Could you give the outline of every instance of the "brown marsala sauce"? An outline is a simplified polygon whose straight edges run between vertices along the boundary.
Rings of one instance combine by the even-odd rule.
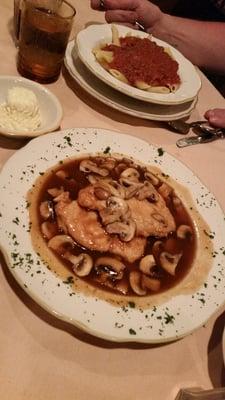
[[[177,209],[175,208],[170,194],[166,203],[174,218],[177,227],[182,224],[189,225],[193,233],[183,240],[176,237],[176,232],[172,232],[165,238],[147,237],[147,244],[143,255],[152,254],[152,245],[158,240],[163,241],[163,250],[175,254],[182,252],[182,256],[176,268],[176,273],[174,277],[159,266],[159,254],[153,253],[158,264],[155,269],[155,278],[160,278],[161,286],[157,293],[163,292],[176,285],[186,276],[192,265],[195,256],[197,239],[193,223],[190,216],[182,203],[181,203]],[[59,188],[63,186],[64,190],[70,192],[70,198],[73,200],[77,199],[78,191],[90,184],[85,173],[79,170],[79,165],[82,159],[88,159],[86,157],[59,164],[58,168],[53,168],[52,173],[45,182],[39,194],[38,205],[43,201],[48,200],[53,200],[46,190],[57,187]],[[103,256],[111,256],[121,259],[121,257],[106,252],[102,253],[97,251],[93,251],[76,244],[71,252],[75,255],[79,255],[82,252],[89,254],[93,260]],[[120,293],[97,282],[94,267],[88,277],[81,278],[93,286],[100,288],[104,291],[122,295]],[[128,276],[128,272],[138,269],[139,259],[132,263],[122,260],[126,267],[125,273],[123,279],[129,280]],[[135,167],[138,171],[140,175],[139,181],[145,181],[144,174],[146,170],[145,166],[140,166],[135,163]],[[68,270],[72,275],[71,263],[61,257],[55,253],[63,265],[68,268]],[[67,173],[68,177],[63,179],[58,177],[55,173],[61,169]],[[116,165],[122,162],[128,167],[132,167],[131,162],[126,159],[117,159]],[[108,177],[118,180],[120,175],[116,173],[116,167],[110,173]],[[137,296],[130,288],[127,295]],[[44,221],[39,213],[39,221],[40,225]],[[97,158],[93,157],[89,157],[89,159],[96,162]],[[160,182],[159,187],[163,181],[157,176]],[[147,294],[148,296],[154,293],[149,291]],[[57,234],[64,234],[59,230]]]

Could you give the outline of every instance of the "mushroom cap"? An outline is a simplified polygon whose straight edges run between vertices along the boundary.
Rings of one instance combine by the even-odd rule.
[[[173,254],[165,251],[160,254],[160,261],[161,267],[169,273],[169,274],[174,276],[175,275],[175,271],[180,259],[181,259],[183,253]]]
[[[150,181],[154,186],[157,186],[160,182],[160,181],[156,175],[149,171],[146,171],[144,175],[146,179]]]
[[[107,184],[99,182],[94,184],[94,195],[100,200],[107,200],[108,198],[111,194]]]
[[[115,168],[116,163],[116,159],[110,156],[97,156],[99,157],[95,157],[95,159],[100,167],[103,168],[107,168],[105,169],[111,170]]]
[[[52,201],[47,200],[42,202],[41,203],[39,207],[40,214],[42,218],[46,220],[50,218],[54,218],[54,210]]]
[[[152,247],[152,251],[155,256],[158,255],[158,254],[163,247],[163,242],[160,240],[156,240],[153,245]]]
[[[48,241],[48,247],[54,250],[58,253],[61,253],[64,248],[65,250],[65,247],[64,246],[69,244],[69,245],[73,246],[74,245],[74,241],[73,240],[70,236],[66,235],[57,235],[53,237]]]
[[[120,178],[124,179],[124,178],[132,182],[138,182],[140,175],[136,168],[128,167],[130,168],[127,168],[121,172],[120,177]]]
[[[166,199],[172,194],[173,190],[173,188],[164,182],[163,182],[161,186],[158,189],[158,191],[164,199]]]
[[[153,202],[157,202],[159,198],[159,196],[156,190],[152,184],[152,183],[148,181],[144,181],[143,185],[138,191],[136,195],[136,197],[140,200],[149,199],[149,201]]]
[[[146,289],[142,288],[141,281],[142,280],[142,276],[141,272],[137,271],[131,271],[129,275],[129,279],[130,285],[132,289],[134,292],[135,293],[140,296],[146,295],[147,292]]]
[[[152,269],[156,264],[155,258],[154,258],[153,254],[149,254],[142,258],[139,264],[139,267],[140,271],[147,275],[151,275],[152,273]]]
[[[187,238],[187,237],[192,235],[193,232],[192,231],[191,227],[187,225],[184,224],[180,225],[177,229],[177,237],[181,239],[183,239]]]
[[[160,280],[158,279],[151,278],[143,274],[141,278],[141,284],[143,288],[148,289],[155,292],[159,291],[161,284]]]
[[[65,258],[73,264],[72,267],[73,272],[78,276],[80,277],[84,277],[89,275],[91,271],[93,266],[93,261],[89,254],[84,253],[80,253],[80,255],[76,256],[68,252],[67,251],[64,255],[64,259]]]
[[[41,224],[41,231],[44,237],[49,240],[54,237],[57,233],[58,232],[56,223],[55,222],[45,221]]]
[[[136,230],[136,223],[131,219],[128,220],[123,222],[117,221],[107,225],[106,228],[107,233],[112,234],[118,234],[122,242],[128,242],[130,241],[134,238]]]
[[[128,215],[129,207],[127,203],[122,198],[115,196],[110,196],[106,201],[106,208],[105,208],[99,212],[103,225],[107,225],[116,221],[120,221],[123,216],[123,218]]]
[[[131,186],[126,187],[125,192],[125,198],[128,199],[132,198],[133,197],[142,189],[143,185],[143,183],[137,182],[133,182],[133,183],[129,185]]]
[[[69,173],[67,171],[63,170],[57,170],[59,171],[55,171],[57,172],[55,173],[58,178],[65,179],[69,177]]]
[[[59,188],[56,187],[48,189],[47,191],[53,198],[57,197],[64,192],[64,190],[62,186]]]
[[[108,268],[109,270],[109,274],[108,274],[111,279],[112,275],[110,277],[110,269],[113,273],[114,271],[113,278],[116,279],[122,279],[125,266],[121,261],[115,258],[111,257],[107,257],[102,256],[104,257],[99,257],[95,262],[95,269],[98,270],[100,266],[101,267],[106,267],[106,271],[105,271],[106,273]]]
[[[87,173],[93,172],[101,176],[106,177],[108,174],[109,176],[109,171],[105,168],[98,167],[97,164],[92,161],[88,159],[87,159],[80,161],[80,167],[79,165],[80,171]]]

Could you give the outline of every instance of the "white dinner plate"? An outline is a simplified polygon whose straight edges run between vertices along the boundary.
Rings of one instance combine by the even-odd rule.
[[[0,245],[10,271],[21,286],[32,298],[44,308],[55,316],[69,322],[91,334],[108,340],[122,342],[130,341],[152,343],[164,342],[174,340],[190,333],[195,329],[203,325],[218,308],[223,304],[225,299],[224,266],[224,249],[225,226],[223,213],[215,198],[191,171],[179,161],[167,153],[138,138],[113,131],[91,128],[76,128],[68,130],[56,132],[34,139],[10,158],[4,166],[0,176],[1,197],[0,202]],[[162,171],[187,187],[192,193],[197,208],[212,230],[205,232],[205,236],[211,235],[214,248],[212,255],[212,266],[207,278],[198,290],[193,293],[175,295],[156,305],[153,303],[143,310],[132,303],[127,306],[113,305],[102,299],[73,291],[70,279],[64,281],[47,268],[38,254],[34,252],[31,242],[29,219],[29,205],[26,200],[26,195],[36,179],[47,169],[55,165],[65,158],[79,156],[85,153],[103,152],[108,146],[113,153],[121,153],[154,166],[159,166]]]
[[[95,98],[110,107],[126,114],[143,119],[159,121],[167,121],[181,119],[189,116],[196,105],[197,101],[197,96],[189,102],[177,105],[163,105],[150,103],[138,100],[122,93],[114,89],[97,78],[93,75],[80,59],[79,59],[74,41],[71,41],[68,45],[66,50],[64,62],[67,69],[70,74],[79,85],[87,92]]]
[[[196,97],[201,87],[201,81],[196,69],[191,62],[184,57],[180,52],[168,44],[158,39],[154,38],[153,39],[158,45],[169,48],[173,57],[178,62],[179,66],[178,72],[181,80],[181,84],[179,88],[176,92],[167,94],[148,92],[131,86],[115,78],[98,63],[92,51],[100,42],[112,42],[111,24],[103,24],[101,25],[91,25],[78,33],[76,40],[79,56],[82,61],[90,70],[96,76],[115,89],[125,94],[143,101],[160,104],[180,104],[190,101]],[[132,32],[133,35],[143,38],[150,36],[146,33],[134,30],[121,25],[117,25],[120,36],[125,36],[128,32]]]

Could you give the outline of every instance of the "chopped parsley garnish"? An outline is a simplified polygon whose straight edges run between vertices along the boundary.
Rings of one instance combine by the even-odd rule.
[[[71,137],[67,136],[64,137],[64,138],[69,146],[72,146],[71,139]]]
[[[66,280],[62,282],[65,284],[70,284],[74,283],[74,279],[73,276],[68,276]]]
[[[163,156],[164,152],[163,147],[162,149],[161,147],[157,149],[158,153],[159,158],[161,156]]]
[[[169,315],[166,311],[165,315],[164,320],[165,318],[165,324],[172,323],[174,323],[174,319],[175,319],[173,315]]]
[[[106,154],[110,153],[110,149],[111,150],[109,146],[107,146],[103,152],[105,154]]]
[[[210,239],[214,239],[214,234],[213,233],[209,233],[205,230],[202,231],[205,233],[206,237],[207,235]]]

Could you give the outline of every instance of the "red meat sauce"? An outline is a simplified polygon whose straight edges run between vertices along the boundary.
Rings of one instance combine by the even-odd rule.
[[[163,47],[159,46],[154,42],[146,38],[142,38],[127,36],[129,37],[120,38],[120,42],[121,46],[111,44],[104,46],[103,50],[113,51],[114,57],[112,62],[108,64],[109,69],[115,69],[120,71],[127,79],[132,86],[135,86],[135,82],[142,81],[153,86],[165,86],[170,87],[174,85],[180,84],[180,78],[178,74],[178,63],[174,60],[165,52]]]

